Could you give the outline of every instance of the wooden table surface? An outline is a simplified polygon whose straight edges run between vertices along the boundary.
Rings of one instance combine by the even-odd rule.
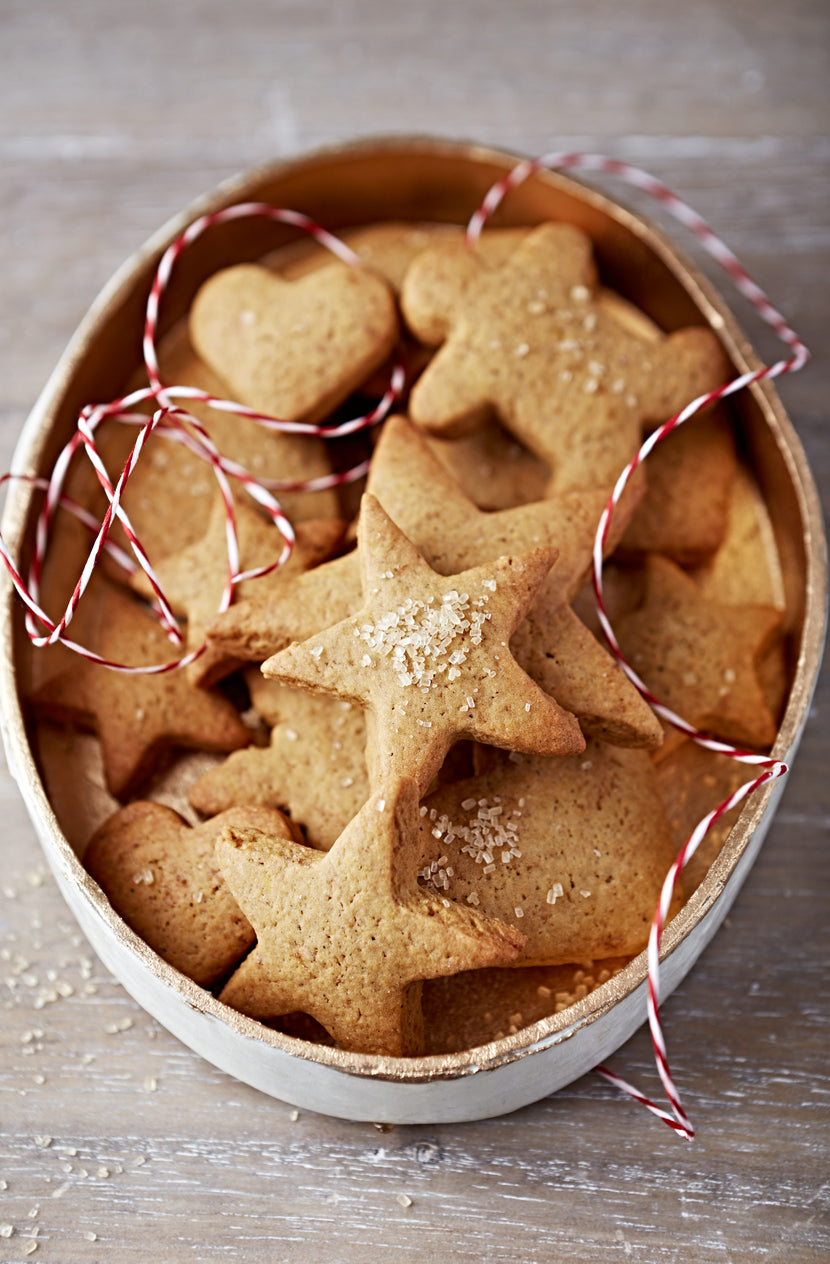
[[[593,1075],[509,1117],[467,1125],[378,1128],[291,1110],[213,1070],[146,1016],[95,960],[56,891],[12,779],[0,771],[0,1226],[0,1260],[87,1261],[444,1261],[818,1261],[830,1258],[830,1088],[828,679],[824,676],[773,829],[729,920],[664,1011],[672,1063],[699,1134],[689,1145]],[[241,167],[327,142],[377,132],[426,133],[478,139],[530,154],[566,146],[600,150],[645,166],[690,200],[726,239],[817,354],[810,367],[780,386],[826,501],[830,490],[828,327],[830,8],[821,0],[701,0],[697,3],[522,0],[321,3],[119,0],[0,0],[0,469],[7,469],[21,424],[76,323],[112,269],[170,214]],[[659,1093],[647,1035],[642,1031],[613,1057],[614,1068],[655,1096]],[[728,298],[766,356],[780,351],[732,295]]]

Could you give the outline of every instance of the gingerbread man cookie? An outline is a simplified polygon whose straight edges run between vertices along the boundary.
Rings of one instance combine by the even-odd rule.
[[[411,418],[430,432],[450,436],[467,434],[491,414],[552,468],[555,489],[612,483],[639,446],[643,423],[667,418],[696,396],[720,384],[726,372],[721,346],[708,328],[685,328],[655,343],[640,339],[595,302],[596,276],[588,236],[568,224],[544,224],[533,230],[504,264],[491,268],[461,244],[447,243],[428,248],[415,259],[404,282],[401,305],[410,328],[422,341],[442,346],[413,389],[410,400]]]

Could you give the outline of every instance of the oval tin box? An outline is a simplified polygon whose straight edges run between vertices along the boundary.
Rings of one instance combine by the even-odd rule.
[[[458,1053],[407,1059],[352,1054],[275,1032],[230,1010],[158,958],[121,920],[83,868],[48,797],[43,772],[17,689],[26,645],[21,606],[7,583],[3,590],[0,694],[8,759],[58,884],[95,951],[136,1000],[184,1043],[227,1073],[290,1104],[350,1119],[407,1123],[472,1120],[510,1111],[552,1093],[611,1055],[646,1018],[646,958],[643,952],[612,978],[562,1011],[498,1040]],[[46,473],[73,430],[80,407],[118,396],[138,370],[145,306],[156,264],[165,248],[196,216],[239,202],[260,201],[300,210],[333,231],[380,221],[466,223],[488,188],[519,160],[489,149],[426,139],[370,140],[274,164],[230,181],[165,226],[111,279],[74,336],[24,427],[14,462],[15,472]],[[791,762],[802,732],[821,656],[824,625],[826,563],[820,509],[802,449],[772,387],[767,383],[743,392],[734,404],[742,445],[768,509],[780,565],[788,633],[788,695],[773,756]],[[606,197],[558,174],[540,172],[509,195],[493,221],[499,225],[531,225],[548,219],[571,221],[593,238],[603,278],[665,329],[704,322],[716,331],[738,374],[760,363],[719,296],[659,231]],[[663,934],[662,988],[665,996],[683,979],[725,917],[762,844],[783,786],[781,778],[749,798],[704,878]],[[219,267],[259,257],[298,236],[292,229],[249,221],[225,223],[202,237],[183,255],[162,307],[167,329],[185,312],[200,282]],[[25,556],[37,499],[26,483],[15,483],[9,496],[2,529],[14,557]]]

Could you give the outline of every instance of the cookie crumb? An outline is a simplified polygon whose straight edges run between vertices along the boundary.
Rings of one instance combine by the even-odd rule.
[[[104,1031],[108,1034],[118,1034],[133,1028],[133,1020],[130,1018],[124,1018],[115,1022],[106,1025]]]

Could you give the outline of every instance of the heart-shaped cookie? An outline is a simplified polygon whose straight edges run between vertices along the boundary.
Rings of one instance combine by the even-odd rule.
[[[190,313],[190,337],[199,355],[227,384],[238,401],[264,413],[290,421],[318,422],[351,394],[390,355],[399,334],[394,298],[388,286],[378,275],[357,267],[327,267],[291,283],[257,265],[233,266],[214,275],[198,291]]]

